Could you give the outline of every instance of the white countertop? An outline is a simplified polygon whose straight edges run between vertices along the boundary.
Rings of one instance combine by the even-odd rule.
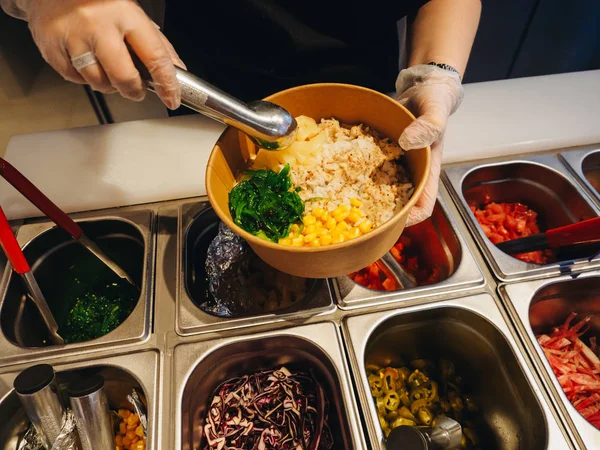
[[[212,147],[224,127],[202,116],[195,115],[165,119],[150,120],[15,136],[10,141],[4,157],[68,213],[205,195],[204,176],[206,163]],[[444,164],[507,155],[516,155],[582,145],[600,143],[600,70],[577,73],[480,83],[465,85],[465,99],[460,109],[451,119],[446,132]],[[0,203],[10,219],[39,216],[40,212],[2,179],[0,179]]]

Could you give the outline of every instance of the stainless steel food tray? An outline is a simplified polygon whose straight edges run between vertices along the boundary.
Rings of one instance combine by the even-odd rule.
[[[574,433],[575,440],[583,447],[590,449],[600,448],[600,431],[587,422],[569,401],[563,391],[536,339],[534,329],[546,329],[551,326],[559,326],[572,310],[581,314],[592,313],[600,319],[600,271],[586,272],[578,277],[565,276],[548,280],[537,280],[511,284],[500,285],[499,292],[507,307],[509,313],[513,319],[527,350],[534,362],[559,411]],[[596,334],[600,334],[600,324],[596,318],[595,328]]]
[[[424,257],[429,258],[440,267],[444,276],[440,282],[426,286],[421,286],[411,289],[388,292],[371,290],[356,283],[349,277],[339,277],[332,281],[338,300],[341,309],[352,309],[368,305],[377,305],[395,302],[401,300],[406,303],[415,300],[422,302],[426,299],[433,302],[450,293],[461,292],[483,286],[485,280],[467,244],[466,239],[470,239],[467,232],[461,231],[456,221],[450,212],[444,199],[439,195],[431,218],[415,227],[422,231],[417,232],[413,238],[418,240],[424,250]],[[410,228],[403,233],[410,234]]]
[[[99,339],[83,345],[66,346],[59,350],[51,348],[37,349],[3,359],[0,352],[0,413],[7,434],[16,432],[22,424],[23,414],[10,391],[14,377],[26,367],[43,360],[61,370],[100,365],[126,370],[148,392],[154,388],[152,419],[150,428],[150,448],[196,450],[184,443],[183,427],[183,402],[194,408],[192,420],[199,421],[202,400],[185,388],[204,381],[213,382],[238,366],[252,368],[247,364],[257,361],[257,366],[294,360],[299,354],[324,374],[324,381],[338,393],[333,396],[343,407],[344,439],[351,444],[347,448],[368,448],[365,430],[369,428],[369,410],[354,390],[357,382],[360,394],[361,373],[350,369],[346,359],[349,351],[352,364],[357,365],[347,333],[353,329],[346,327],[342,336],[340,328],[343,321],[377,314],[383,317],[408,314],[444,307],[462,308],[486,317],[499,331],[512,350],[516,345],[506,323],[496,320],[501,314],[497,308],[478,308],[472,298],[455,298],[466,295],[464,291],[443,288],[432,297],[416,295],[411,301],[374,303],[364,302],[360,309],[344,310],[338,307],[327,290],[321,308],[299,310],[282,316],[277,314],[236,320],[221,319],[206,321],[189,298],[186,312],[180,309],[185,300],[180,294],[185,282],[182,265],[186,230],[203,208],[207,207],[206,198],[195,198],[73,215],[80,222],[110,219],[130,224],[143,235],[146,284],[142,334],[132,322],[133,332],[118,339],[113,337],[121,328],[106,336],[110,343]],[[495,291],[496,285],[457,211],[442,185],[440,190],[445,213],[453,222],[453,230],[479,267],[476,277],[483,276],[483,283],[468,289],[468,294]],[[517,354],[518,367],[525,372],[529,392],[533,392],[548,423],[550,443],[566,443],[562,448],[571,448],[557,431],[559,427],[536,383],[541,383],[530,374],[524,356]],[[23,246],[52,226],[44,221],[26,221],[19,233],[19,240]],[[0,288],[3,300],[10,272],[6,270]],[[294,358],[281,358],[281,351],[294,354]],[[0,335],[0,351],[10,347],[2,347],[5,337]],[[210,386],[206,383],[203,395],[210,395]],[[183,314],[189,314],[190,322],[182,321]],[[0,432],[0,448],[8,448],[2,440]],[[21,417],[9,422],[15,412]],[[180,327],[186,322],[190,328]],[[127,320],[121,327],[127,328]]]
[[[377,411],[371,395],[365,367],[368,362],[394,365],[401,354],[408,358],[429,358],[433,355],[446,357],[462,363],[462,377],[472,377],[470,384],[477,386],[473,396],[486,392],[486,397],[480,397],[487,423],[494,424],[494,440],[500,449],[565,449],[571,447],[566,432],[554,412],[548,405],[545,393],[538,385],[536,377],[526,357],[522,355],[520,345],[500,307],[490,294],[472,296],[393,311],[379,312],[346,318],[343,324],[343,334],[346,339],[352,372],[357,382],[359,405],[364,415],[371,446],[375,449],[385,449],[383,434],[377,418]]]
[[[466,193],[473,199],[480,203],[484,195],[491,193],[492,200],[508,202],[523,202],[538,212],[548,223],[549,228],[568,224],[581,219],[595,217],[599,214],[599,209],[594,205],[555,154],[548,154],[512,160],[504,159],[465,165],[461,164],[445,167],[443,176],[455,201],[460,207],[463,217],[492,270],[497,278],[503,281],[515,281],[552,276],[600,267],[600,257],[584,257],[543,265],[526,263],[500,251],[485,235],[470,209]]]
[[[266,323],[270,323],[313,316],[333,311],[335,306],[326,280],[317,280],[305,300],[294,306],[278,313],[270,313],[229,319],[215,316],[200,309],[191,297],[188,283],[193,274],[185,272],[190,270],[185,264],[185,249],[188,244],[186,240],[191,239],[189,231],[192,224],[211,209],[207,199],[203,198],[161,210],[161,216],[176,216],[176,237],[177,241],[175,245],[168,246],[165,251],[160,253],[157,268],[157,294],[174,300],[177,307],[176,330],[180,335],[185,335],[251,327]]]
[[[6,269],[0,286],[0,363],[11,363],[27,360],[37,360],[64,353],[95,351],[103,347],[125,345],[143,341],[151,334],[151,319],[154,285],[155,236],[154,232],[155,214],[152,210],[140,208],[136,210],[98,212],[78,214],[72,216],[85,231],[102,245],[109,240],[113,240],[127,252],[136,271],[140,290],[139,301],[130,315],[119,327],[106,335],[95,340],[58,346],[39,346],[39,341],[33,338],[36,323],[26,311],[34,306],[21,301],[23,289],[17,275]],[[36,220],[19,227],[17,238],[48,301],[48,292],[52,290],[56,273],[66,271],[74,261],[63,261],[63,256],[57,256],[53,260],[53,255],[61,255],[95,258],[52,223],[46,220]],[[134,257],[128,250],[136,249]],[[11,269],[10,263],[5,268]]]
[[[335,448],[366,449],[361,429],[359,415],[352,389],[352,385],[338,328],[332,321],[303,326],[293,327],[239,337],[224,338],[210,341],[186,343],[181,342],[173,348],[172,412],[175,418],[175,448],[190,449],[200,448],[201,427],[211,395],[220,383],[231,377],[266,369],[284,366],[298,370],[312,371],[324,388],[330,404],[329,421],[336,441]]]
[[[134,387],[142,390],[147,403],[147,449],[157,450],[161,448],[158,432],[158,418],[161,380],[160,375],[160,356],[157,350],[134,352],[123,355],[115,355],[98,358],[88,355],[71,358],[66,357],[60,361],[47,361],[55,368],[59,385],[63,384],[72,372],[82,370],[98,372],[105,378],[104,388],[111,407],[116,409],[120,407],[131,408],[125,399]],[[0,449],[5,450],[15,450],[18,437],[23,435],[27,429],[29,421],[21,407],[19,400],[13,388],[14,381],[21,371],[35,364],[29,363],[0,369],[0,415],[2,419],[0,425]]]
[[[596,147],[592,149],[583,149],[561,152],[560,157],[584,188],[600,208],[600,149]]]

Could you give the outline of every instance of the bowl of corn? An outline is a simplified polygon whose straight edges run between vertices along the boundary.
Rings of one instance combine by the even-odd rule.
[[[233,221],[229,205],[229,193],[237,183],[240,175],[250,166],[256,156],[258,150],[253,142],[239,130],[229,127],[221,135],[214,147],[208,161],[205,180],[210,203],[221,220],[236,233],[245,239],[256,254],[268,264],[281,271],[296,276],[308,278],[325,278],[341,276],[358,270],[381,258],[396,242],[403,230],[410,211],[421,194],[429,176],[431,151],[429,147],[406,152],[402,158],[402,163],[406,168],[414,188],[414,193],[404,206],[395,210],[392,218],[376,227],[362,215],[360,198],[352,198],[348,204],[341,204],[334,209],[314,208],[304,215],[301,223],[292,225],[289,235],[276,242],[263,239],[244,230]],[[414,120],[414,116],[405,108],[390,97],[375,91],[357,86],[331,83],[323,83],[301,86],[280,92],[264,99],[286,108],[294,117],[305,116],[316,120],[334,118],[345,124],[363,124],[377,131],[380,135],[396,141],[407,126]]]

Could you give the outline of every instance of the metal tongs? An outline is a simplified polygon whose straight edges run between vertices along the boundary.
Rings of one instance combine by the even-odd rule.
[[[80,244],[92,253],[117,275],[137,287],[133,278],[102,250],[98,246],[97,244],[86,236],[80,226],[64,212],[59,208],[22,174],[8,162],[0,157],[0,175],[7,181],[58,226],[64,230],[69,234]]]
[[[66,343],[58,333],[58,326],[54,317],[34,277],[30,267],[23,253],[4,213],[0,206],[0,244],[13,268],[21,277],[31,298],[37,307],[48,330],[52,341],[55,344],[62,345]]]
[[[226,93],[207,82],[181,68],[176,67],[176,74],[181,86],[181,104],[208,117],[238,129],[246,134],[256,142],[258,146],[267,150],[279,150],[287,147],[294,141],[297,128],[296,120],[287,110],[270,102],[258,101],[247,104]],[[155,92],[155,86],[147,69],[134,52],[130,50],[131,56],[142,78],[146,83],[148,90]]]

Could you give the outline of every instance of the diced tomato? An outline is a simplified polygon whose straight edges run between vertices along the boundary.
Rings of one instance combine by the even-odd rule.
[[[386,278],[383,282],[382,284],[383,288],[387,291],[395,290],[396,288],[396,283],[390,278]]]
[[[521,203],[500,203],[490,202],[489,196],[486,196],[485,206],[481,209],[472,204],[470,208],[488,238],[494,244],[540,233],[537,221],[537,213]],[[546,264],[554,259],[554,253],[549,250],[545,251],[539,251],[514,255],[514,257],[523,261],[538,264]]]
[[[430,267],[422,266],[418,252],[418,249],[413,246],[411,239],[406,236],[401,236],[396,244],[390,250],[395,259],[410,273],[415,277],[418,286],[428,285],[437,283],[441,281],[441,271],[438,266]],[[395,282],[379,269],[378,265],[374,263],[348,276],[357,283],[370,289],[377,290],[393,291],[398,289]]]

